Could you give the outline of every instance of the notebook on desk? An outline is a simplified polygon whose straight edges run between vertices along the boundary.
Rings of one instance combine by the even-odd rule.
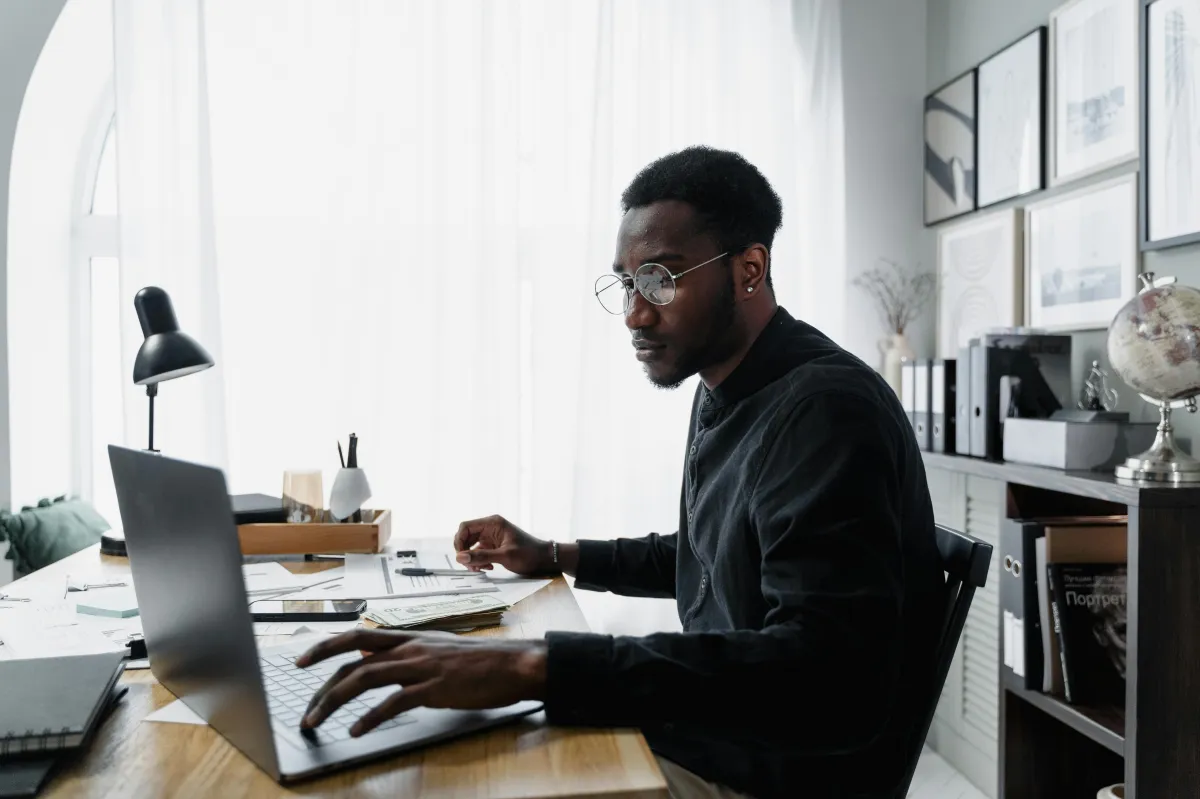
[[[0,661],[0,758],[34,752],[52,752],[73,749],[82,745],[102,715],[113,689],[123,670],[123,651],[96,654]]]

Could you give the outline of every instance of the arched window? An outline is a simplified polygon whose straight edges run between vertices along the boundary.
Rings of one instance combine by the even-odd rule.
[[[65,493],[90,499],[110,524],[120,524],[104,443],[122,439],[121,396],[123,373],[119,344],[118,230],[111,3],[88,0],[68,0],[47,40],[27,86],[15,134],[9,194],[8,309],[12,500],[14,508]]]

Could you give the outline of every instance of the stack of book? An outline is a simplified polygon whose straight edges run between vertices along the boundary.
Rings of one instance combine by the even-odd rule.
[[[1005,670],[1024,688],[1061,696],[1070,704],[1124,708],[1127,595],[1127,517],[1076,517],[1010,520],[1002,532],[1001,553],[1007,574],[1001,575],[1002,632]]]

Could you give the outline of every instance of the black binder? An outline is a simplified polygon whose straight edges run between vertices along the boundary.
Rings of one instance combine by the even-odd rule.
[[[930,375],[931,393],[930,415],[931,433],[931,451],[941,453],[952,453],[956,451],[956,418],[957,414],[956,395],[956,361],[952,359],[940,359],[932,362]]]
[[[1041,691],[1043,686],[1043,662],[1042,639],[1038,600],[1035,542],[1044,535],[1045,521],[1007,519],[1002,522],[1000,534],[1000,565],[999,582],[1001,653],[1001,668],[1005,683],[1032,690]]]

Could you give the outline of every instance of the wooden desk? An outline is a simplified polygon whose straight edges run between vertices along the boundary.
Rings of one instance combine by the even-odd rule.
[[[175,699],[147,670],[130,670],[121,680],[131,688],[84,753],[62,766],[42,795],[49,797],[162,797],[166,796],[241,797],[318,796],[327,797],[454,797],[458,799],[504,799],[522,797],[595,797],[605,799],[667,799],[666,785],[652,753],[637,730],[587,730],[550,727],[539,714],[503,727],[286,787],[277,784],[210,727],[142,721],[148,714]],[[565,581],[559,578],[506,613],[503,625],[471,634],[516,638],[540,637],[549,629],[587,631],[587,625]],[[23,586],[45,581],[63,585],[67,574],[77,577],[129,575],[127,559],[100,556],[97,545],[5,587],[18,596]],[[334,561],[284,563],[295,572],[315,571],[338,565]],[[286,638],[261,638],[264,646]]]

